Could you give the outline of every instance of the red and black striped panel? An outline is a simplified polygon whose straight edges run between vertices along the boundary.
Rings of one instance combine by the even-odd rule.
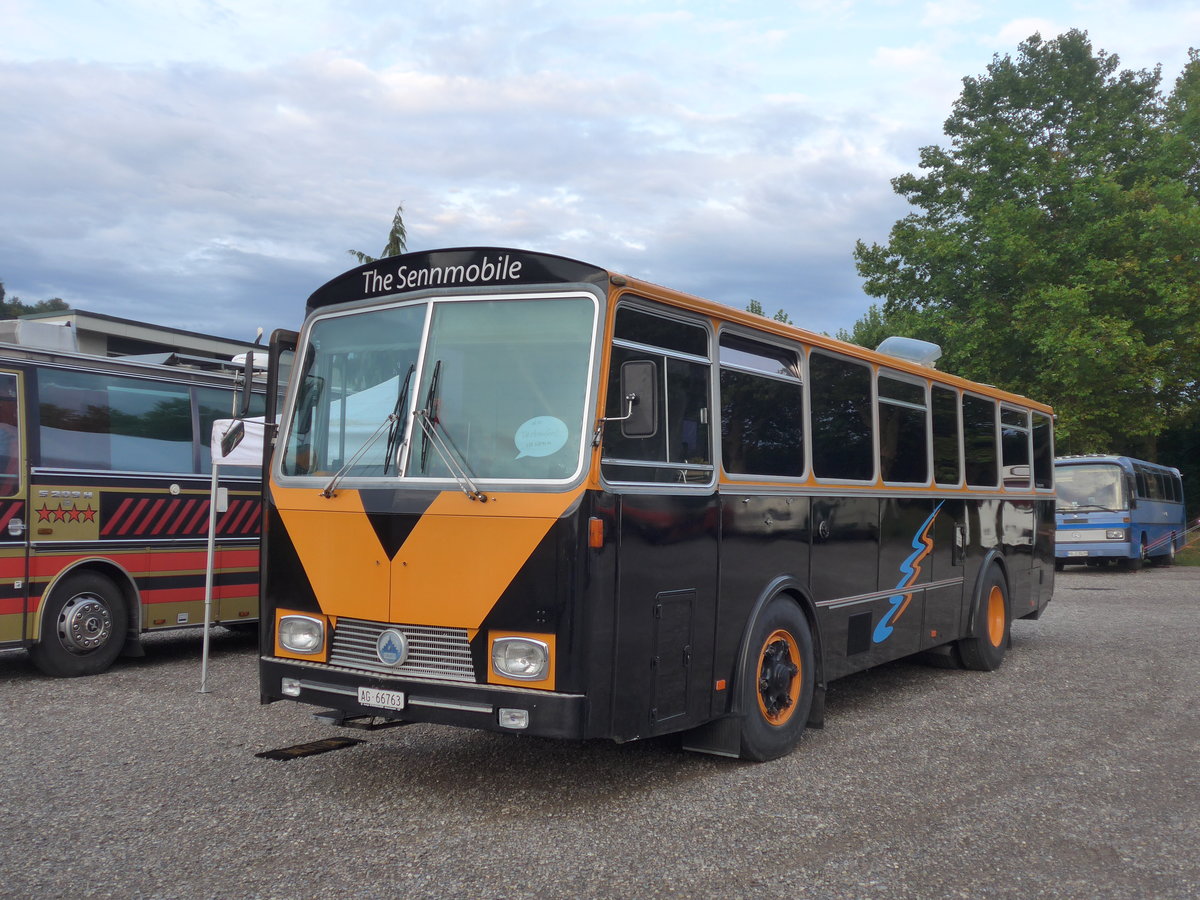
[[[100,496],[100,538],[105,539],[149,538],[154,539],[197,538],[207,536],[210,506],[210,498],[193,496],[166,497],[106,492]],[[260,528],[261,502],[257,496],[230,498],[227,511],[218,516],[216,534],[220,538],[257,536]]]

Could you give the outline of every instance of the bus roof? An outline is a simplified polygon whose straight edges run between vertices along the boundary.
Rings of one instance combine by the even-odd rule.
[[[306,315],[324,307],[383,298],[421,291],[575,283],[592,285],[606,292],[611,286],[740,325],[927,378],[952,386],[980,393],[1053,415],[1050,406],[996,387],[977,382],[772,319],[563,256],[503,247],[462,247],[415,252],[369,262],[345,272],[318,288],[308,297]]]

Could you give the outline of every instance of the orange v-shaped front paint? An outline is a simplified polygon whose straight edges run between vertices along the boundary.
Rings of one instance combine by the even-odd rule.
[[[387,622],[389,607],[389,562],[376,534],[363,509],[358,491],[341,491],[328,499],[315,489],[282,489],[276,485],[271,487],[273,498],[322,611],[327,614]]]
[[[474,502],[458,491],[441,493],[425,511],[392,560],[388,558],[364,510],[358,492],[347,489],[328,499],[315,492],[274,489],[276,502],[324,614],[403,624],[477,629],[490,610],[557,521],[580,497],[582,487],[563,494],[493,494],[487,503]]]

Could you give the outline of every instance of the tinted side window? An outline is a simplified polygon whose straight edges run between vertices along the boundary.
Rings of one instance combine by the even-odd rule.
[[[963,395],[963,414],[964,446],[966,462],[966,480],[969,485],[981,487],[993,487],[998,485],[998,460],[996,436],[996,401],[971,395]]]
[[[793,351],[753,341],[734,335],[722,335],[720,357],[722,459],[725,470],[730,473],[775,476],[801,476],[804,469],[803,434],[804,402],[798,355]]]
[[[708,331],[701,326],[623,307],[617,312],[617,334],[611,354],[606,417],[616,419],[627,413],[620,390],[620,373],[623,363],[634,360],[649,360],[656,364],[659,420],[654,434],[644,437],[623,436],[619,422],[607,422],[604,433],[603,473],[611,481],[648,481],[678,483],[710,483],[713,475],[710,428],[710,367],[707,361]],[[701,350],[696,358],[687,358],[691,350]]]
[[[1039,489],[1049,489],[1054,486],[1053,475],[1054,470],[1053,459],[1052,421],[1050,417],[1043,414],[1033,413],[1033,433],[1034,477],[1035,487]]]
[[[960,428],[959,423],[959,401],[957,392],[934,384],[932,391],[932,414],[934,471],[935,481],[939,484],[957,486],[961,481],[961,465],[959,447]]]
[[[818,478],[873,481],[873,412],[870,369],[865,365],[813,351],[809,362],[812,430],[813,472]]]
[[[40,466],[106,470],[193,473],[194,467],[190,392],[187,386],[158,383],[108,374],[44,369],[39,371]]]
[[[885,482],[925,484],[928,479],[927,411],[924,386],[880,375],[878,382],[881,475]]]
[[[1029,489],[1032,471],[1031,471],[1029,415],[1026,411],[1001,407],[1001,444],[1004,487],[1019,489]]]

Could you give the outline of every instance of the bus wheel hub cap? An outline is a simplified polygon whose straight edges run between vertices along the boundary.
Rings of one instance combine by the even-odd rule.
[[[75,653],[84,653],[92,651],[106,643],[112,635],[113,625],[109,609],[94,597],[75,597],[67,603],[60,617],[59,633],[67,649]]]

